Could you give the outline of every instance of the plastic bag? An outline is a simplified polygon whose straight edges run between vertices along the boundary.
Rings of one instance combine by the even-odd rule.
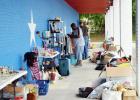
[[[102,100],[122,100],[122,92],[117,91],[113,91],[104,89],[102,95]]]

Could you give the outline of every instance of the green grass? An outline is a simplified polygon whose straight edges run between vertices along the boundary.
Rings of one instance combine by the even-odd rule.
[[[105,37],[104,39],[104,34],[91,33],[90,36],[91,41],[94,42],[100,42],[104,41]]]
[[[100,42],[104,41],[105,37],[104,34],[91,33],[90,36],[91,41],[94,42]],[[136,34],[133,34],[132,37],[132,39],[135,43],[136,39]]]
[[[136,35],[135,32],[132,36],[132,39],[135,43],[136,39]]]

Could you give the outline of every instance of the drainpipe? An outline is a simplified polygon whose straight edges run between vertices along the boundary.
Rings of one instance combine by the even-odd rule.
[[[121,34],[121,30],[122,32],[121,27],[122,26],[121,23],[122,25],[121,20],[121,0],[119,0],[119,13],[120,21],[119,19],[120,23],[120,51],[122,46],[121,41],[121,37],[122,39]],[[120,53],[120,58],[122,54],[121,55],[121,50]]]
[[[137,4],[136,2],[136,85],[139,98],[140,96],[140,33],[139,35],[140,31],[140,17],[139,19],[140,15],[140,7],[137,6],[140,6],[140,0],[136,0]]]

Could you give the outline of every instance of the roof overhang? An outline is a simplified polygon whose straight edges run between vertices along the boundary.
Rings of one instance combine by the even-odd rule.
[[[102,14],[106,12],[108,7],[113,3],[110,2],[114,0],[65,0],[67,3],[79,13],[82,14]]]

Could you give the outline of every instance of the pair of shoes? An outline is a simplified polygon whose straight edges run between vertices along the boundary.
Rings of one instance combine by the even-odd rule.
[[[81,64],[76,64],[73,66],[77,67],[81,67],[83,65]]]
[[[78,66],[80,64],[78,63],[77,63],[73,66]]]

